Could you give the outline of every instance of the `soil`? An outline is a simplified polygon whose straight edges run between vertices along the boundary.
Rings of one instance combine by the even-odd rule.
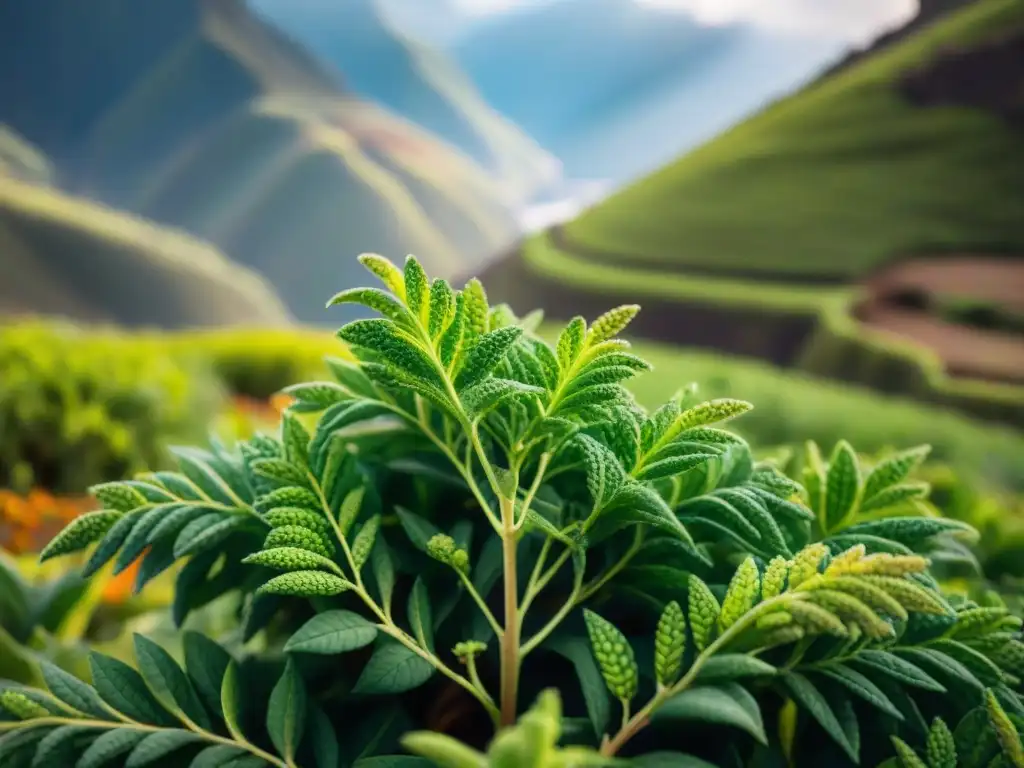
[[[868,328],[911,340],[930,347],[939,355],[950,375],[1004,382],[1024,383],[1024,335],[970,327],[936,317],[929,309],[929,303],[937,296],[978,300],[1018,313],[1024,311],[1024,261],[964,255],[960,257],[943,256],[932,259],[924,258],[900,263],[879,273],[867,282],[868,298],[855,309],[856,317]]]

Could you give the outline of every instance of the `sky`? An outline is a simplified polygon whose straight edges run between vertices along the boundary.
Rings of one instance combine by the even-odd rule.
[[[900,25],[916,13],[917,0],[635,0],[641,3],[690,13],[704,23],[711,25],[740,22],[746,22],[781,31],[826,37],[858,45],[865,44],[887,29]],[[455,0],[455,4],[468,13],[483,15],[504,12],[523,5],[558,0]]]

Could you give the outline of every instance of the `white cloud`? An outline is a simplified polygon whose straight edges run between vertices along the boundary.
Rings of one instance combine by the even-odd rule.
[[[454,0],[454,5],[462,12],[473,15],[487,15],[506,12],[520,7],[555,1],[553,0]]]
[[[919,0],[635,0],[644,4],[689,12],[705,24],[714,25],[738,22],[746,22],[783,31],[824,36],[858,44],[868,42],[884,30],[897,26],[916,15]]]

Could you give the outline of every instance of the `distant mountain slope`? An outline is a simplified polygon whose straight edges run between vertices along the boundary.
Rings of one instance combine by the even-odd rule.
[[[557,317],[594,314],[623,301],[641,302],[645,309],[630,328],[636,334],[678,344],[747,355],[960,408],[986,418],[1024,425],[1024,339],[1015,323],[1021,309],[990,286],[1024,284],[1024,133],[1015,119],[1024,87],[1024,67],[1004,65],[1024,37],[1024,4],[1018,0],[980,0],[777,103],[654,174],[614,194],[569,223],[527,240],[514,254],[488,267],[484,279],[491,296],[522,310],[540,305]],[[886,271],[895,263],[905,264],[917,277],[899,286]],[[939,261],[961,276],[936,280],[926,275]],[[977,277],[986,287],[972,287],[964,275]],[[927,97],[911,84],[930,83]],[[982,266],[985,258],[1004,266]]]
[[[508,187],[510,197],[520,203],[558,178],[558,163],[520,130],[483,101],[472,82],[443,53],[407,35],[394,24],[381,0],[253,0],[252,9],[303,43],[324,62],[332,65],[348,89],[405,117],[463,150]]]
[[[54,160],[62,187],[194,233],[225,249],[229,256],[264,273],[301,320],[324,321],[323,302],[333,291],[351,283],[355,254],[368,249],[399,257],[416,252],[440,274],[468,268],[510,243],[517,230],[500,188],[472,160],[409,123],[340,91],[334,76],[300,46],[250,13],[243,0],[90,0],[41,0],[10,6],[0,30],[0,70],[25,74],[0,81],[0,117]],[[53,58],[59,50],[62,77],[53,76]]]
[[[177,328],[243,324],[266,328],[290,324],[288,313],[262,279],[229,261],[212,247],[180,232],[159,228],[128,215],[0,174],[0,265],[4,276],[0,283],[0,315],[42,314],[57,315],[83,321],[114,322],[129,326]]]
[[[620,182],[647,173],[698,142],[704,141],[769,100],[801,84],[814,70],[841,52],[839,41],[795,38],[743,25],[704,26],[683,12],[646,6],[631,0],[559,0],[515,9],[479,22],[452,44],[451,54],[477,85],[488,102],[519,125],[564,162],[567,175],[577,178],[607,178]]]

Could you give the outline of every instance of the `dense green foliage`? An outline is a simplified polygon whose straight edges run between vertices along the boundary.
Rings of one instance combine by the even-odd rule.
[[[14,768],[43,763],[53,755],[81,754],[77,765],[306,766],[479,766],[684,765],[869,765],[918,752],[968,766],[1020,765],[1022,622],[994,599],[983,603],[944,593],[928,565],[976,536],[970,526],[913,508],[929,489],[910,478],[926,452],[917,448],[868,464],[843,440],[825,456],[811,447],[797,481],[752,453],[749,443],[721,425],[751,409],[748,402],[726,398],[703,402],[684,390],[648,412],[622,384],[649,366],[618,338],[639,308],[620,306],[591,323],[575,317],[550,345],[535,334],[539,317],[518,318],[505,306],[490,307],[479,281],[457,291],[409,257],[403,270],[377,255],[360,260],[386,287],[343,290],[331,304],[358,302],[382,316],[348,323],[339,332],[355,359],[328,361],[335,380],[296,384],[277,437],[261,435],[236,445],[177,449],[178,469],[94,487],[103,509],[76,519],[48,545],[43,559],[89,550],[87,575],[112,561],[117,571],[140,559],[138,587],[179,563],[173,610],[176,623],[223,594],[241,596],[240,640],[262,635],[262,654],[187,633],[182,660],[141,635],[134,641],[138,670],[96,653],[90,686],[44,666],[49,692],[12,686],[1,692],[0,759]],[[965,737],[942,740],[936,717]]]
[[[125,342],[117,335],[81,331],[70,325],[28,322],[0,328],[0,486],[24,491],[36,485],[58,492],[76,493],[101,480],[127,477],[136,472],[167,463],[166,443],[176,440],[192,440],[202,434],[219,400],[220,390],[215,380],[201,369],[175,360],[158,346]]]

